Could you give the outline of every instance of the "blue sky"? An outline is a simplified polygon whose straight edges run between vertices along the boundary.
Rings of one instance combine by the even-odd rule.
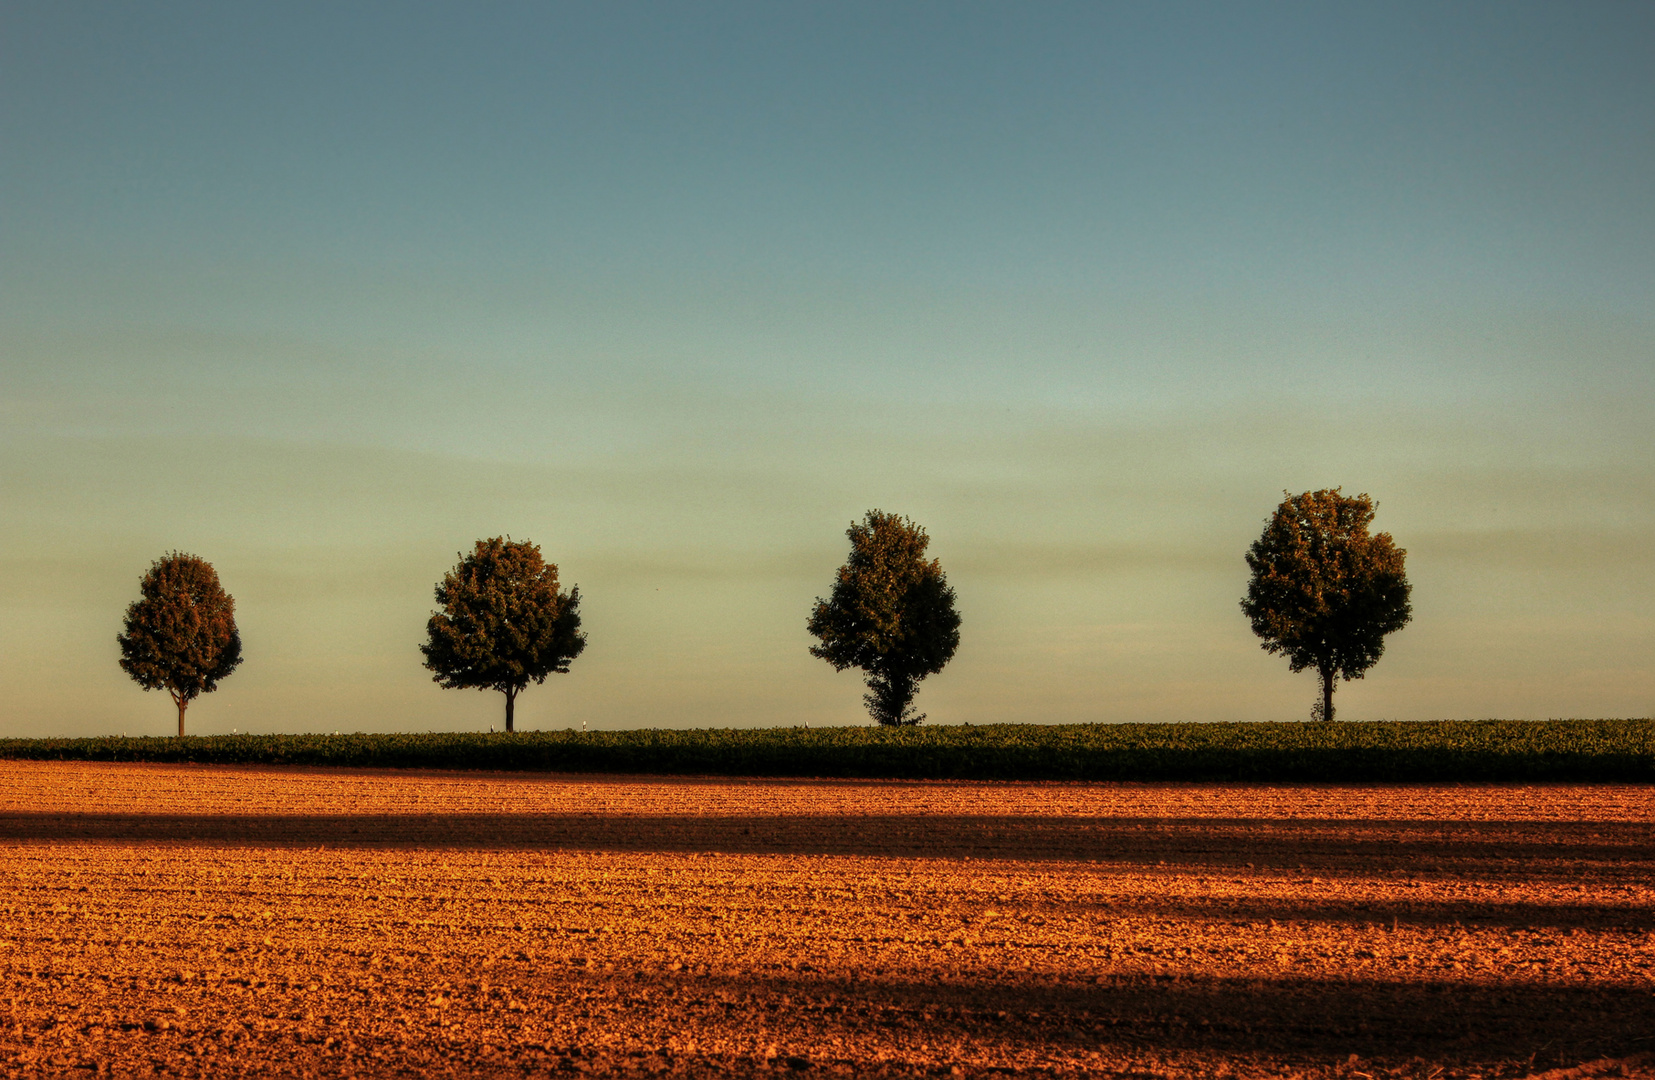
[[[875,505],[921,520],[961,597],[963,648],[919,701],[937,722],[1300,718],[1314,689],[1258,649],[1239,613],[1244,550],[1285,488],[1369,491],[1409,559],[1417,616],[1366,679],[1340,689],[1344,717],[1647,715],[1653,708],[1655,407],[1655,83],[1648,5],[1350,5],[10,5],[0,10],[0,726],[7,734],[167,731],[167,703],[123,679],[112,637],[148,561],[174,547],[211,559],[238,600],[248,663],[191,713],[193,731],[474,728],[497,718],[498,696],[438,690],[416,652],[434,581],[477,536],[535,539],[583,591],[591,646],[574,668],[519,703],[527,727],[861,723],[858,684],[807,656],[803,620],[845,553],[844,527]]]

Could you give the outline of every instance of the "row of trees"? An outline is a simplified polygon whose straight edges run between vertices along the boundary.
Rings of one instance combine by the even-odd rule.
[[[1335,681],[1361,678],[1383,653],[1384,638],[1410,621],[1411,607],[1403,551],[1387,533],[1369,534],[1375,503],[1365,494],[1346,498],[1337,487],[1285,497],[1245,556],[1252,574],[1241,607],[1267,651],[1286,656],[1292,671],[1316,670],[1322,694],[1312,716],[1331,722]],[[818,642],[809,651],[838,670],[860,669],[868,688],[863,700],[875,722],[890,726],[915,725],[926,719],[912,707],[920,681],[942,670],[958,649],[962,619],[939,560],[926,558],[929,539],[923,527],[902,516],[873,509],[846,531],[852,546],[827,598],[817,598],[805,627]],[[587,645],[581,629],[579,587],[561,592],[557,569],[533,543],[498,537],[479,541],[438,584],[421,654],[440,686],[501,691],[505,696],[505,728],[512,732],[516,697],[530,684],[567,671]],[[176,703],[181,737],[190,700],[215,689],[243,660],[233,603],[212,566],[195,555],[170,552],[150,566],[118,638],[121,667],[145,689],[165,689]]]

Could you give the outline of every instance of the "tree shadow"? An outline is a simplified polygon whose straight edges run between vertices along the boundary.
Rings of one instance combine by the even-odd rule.
[[[1282,898],[1145,897],[1123,904],[1087,905],[1089,909],[1104,907],[1113,912],[1127,911],[1136,915],[1243,922],[1316,922],[1370,927],[1378,935],[1393,927],[1443,927],[1570,930],[1575,929],[1638,931],[1655,930],[1655,909],[1643,904],[1616,905],[1497,902],[1482,900],[1452,900],[1364,899],[1360,901]]]
[[[1045,817],[1006,815],[919,817],[906,815],[644,816],[584,814],[332,814],[194,815],[43,812],[0,813],[0,840],[153,841],[255,845],[409,846],[487,849],[545,849],[1010,859],[1114,862],[1222,869],[1406,871],[1421,877],[1472,871],[1482,880],[1574,877],[1583,863],[1613,874],[1619,866],[1641,881],[1655,863],[1655,822],[1480,822],[1170,818]]]
[[[847,816],[731,817],[473,814],[469,815],[373,814],[192,815],[29,812],[0,815],[0,841],[103,842],[322,847],[814,855],[1099,863],[1149,874],[1202,872],[1237,875],[1232,884],[1246,884],[1248,873],[1362,874],[1397,880],[1383,897],[1324,898],[1307,888],[1304,899],[1166,893],[1088,907],[1188,917],[1388,924],[1655,928],[1655,912],[1646,905],[1534,904],[1409,897],[1414,879],[1453,879],[1561,883],[1646,883],[1655,877],[1655,827],[1642,823],[1477,823],[1094,818]]]
[[[1352,980],[1238,979],[1126,976],[1080,985],[1044,985],[1010,976],[1002,980],[921,982],[878,978],[852,979],[779,971],[739,976],[642,973],[586,976],[635,988],[642,979],[673,994],[676,1015],[693,1023],[699,1009],[716,1019],[732,1000],[754,1007],[781,1000],[791,1022],[816,1043],[852,1045],[870,1037],[930,1044],[972,1043],[994,1047],[1005,1057],[1068,1051],[1140,1060],[1162,1056],[1237,1060],[1254,1058],[1324,1067],[1343,1063],[1354,1053],[1369,1063],[1408,1074],[1412,1062],[1422,1075],[1447,1063],[1513,1074],[1605,1057],[1626,1057],[1655,1049],[1655,998],[1646,989]]]

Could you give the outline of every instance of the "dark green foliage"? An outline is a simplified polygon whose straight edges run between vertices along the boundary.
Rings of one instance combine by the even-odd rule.
[[[1245,558],[1253,574],[1241,606],[1266,651],[1287,656],[1292,672],[1315,669],[1321,681],[1321,702],[1313,714],[1325,721],[1334,720],[1333,693],[1336,678],[1359,679],[1383,655],[1385,637],[1411,620],[1410,587],[1405,574],[1405,554],[1387,533],[1368,534],[1375,507],[1367,493],[1345,498],[1338,488],[1286,496]]]
[[[873,509],[846,531],[853,547],[845,564],[839,569],[830,599],[818,599],[806,627],[822,644],[810,648],[811,654],[829,662],[838,672],[854,666],[865,672],[869,692],[863,699],[871,714],[881,726],[913,726],[926,719],[910,707],[920,681],[945,667],[958,647],[961,618],[955,608],[955,595],[937,561],[923,558],[929,541],[924,529],[906,518]]]
[[[461,555],[459,564],[436,585],[435,596],[440,608],[428,621],[428,641],[420,647],[435,681],[446,688],[496,689],[506,695],[505,731],[513,732],[515,696],[531,682],[541,684],[550,673],[568,673],[570,662],[584,650],[586,639],[580,631],[579,588],[560,594],[556,564],[545,563],[537,545],[498,537],[476,542],[473,554]]]
[[[210,692],[240,664],[242,644],[234,617],[234,600],[223,589],[213,566],[197,556],[172,551],[154,562],[140,582],[141,598],[128,606],[117,642],[121,652],[120,665],[144,690],[165,689],[178,709],[178,737],[185,736],[185,711],[190,701],[202,693]]]
[[[1030,725],[662,730],[485,734],[240,735],[167,739],[125,738],[0,740],[0,758],[305,765],[691,775],[1017,780],[1357,782],[1655,782],[1655,720],[1360,722],[1335,725],[1208,723],[1100,725]]]

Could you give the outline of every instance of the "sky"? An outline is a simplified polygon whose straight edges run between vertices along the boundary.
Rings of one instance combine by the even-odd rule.
[[[502,721],[502,695],[437,688],[418,653],[436,581],[478,537],[530,539],[582,590],[586,653],[517,702],[520,729],[866,724],[859,679],[809,656],[805,619],[849,550],[845,528],[875,507],[926,527],[964,615],[960,651],[918,696],[932,723],[1306,720],[1315,680],[1262,651],[1240,612],[1247,548],[1283,494],[1334,486],[1378,500],[1376,525],[1407,550],[1415,618],[1334,702],[1347,720],[1652,715],[1655,702],[1655,6],[1502,3],[156,4],[0,3],[0,736],[170,734],[177,714],[120,672],[114,635],[148,565],[172,549],[208,558],[236,600],[245,664],[188,712],[191,732],[484,730]]]

